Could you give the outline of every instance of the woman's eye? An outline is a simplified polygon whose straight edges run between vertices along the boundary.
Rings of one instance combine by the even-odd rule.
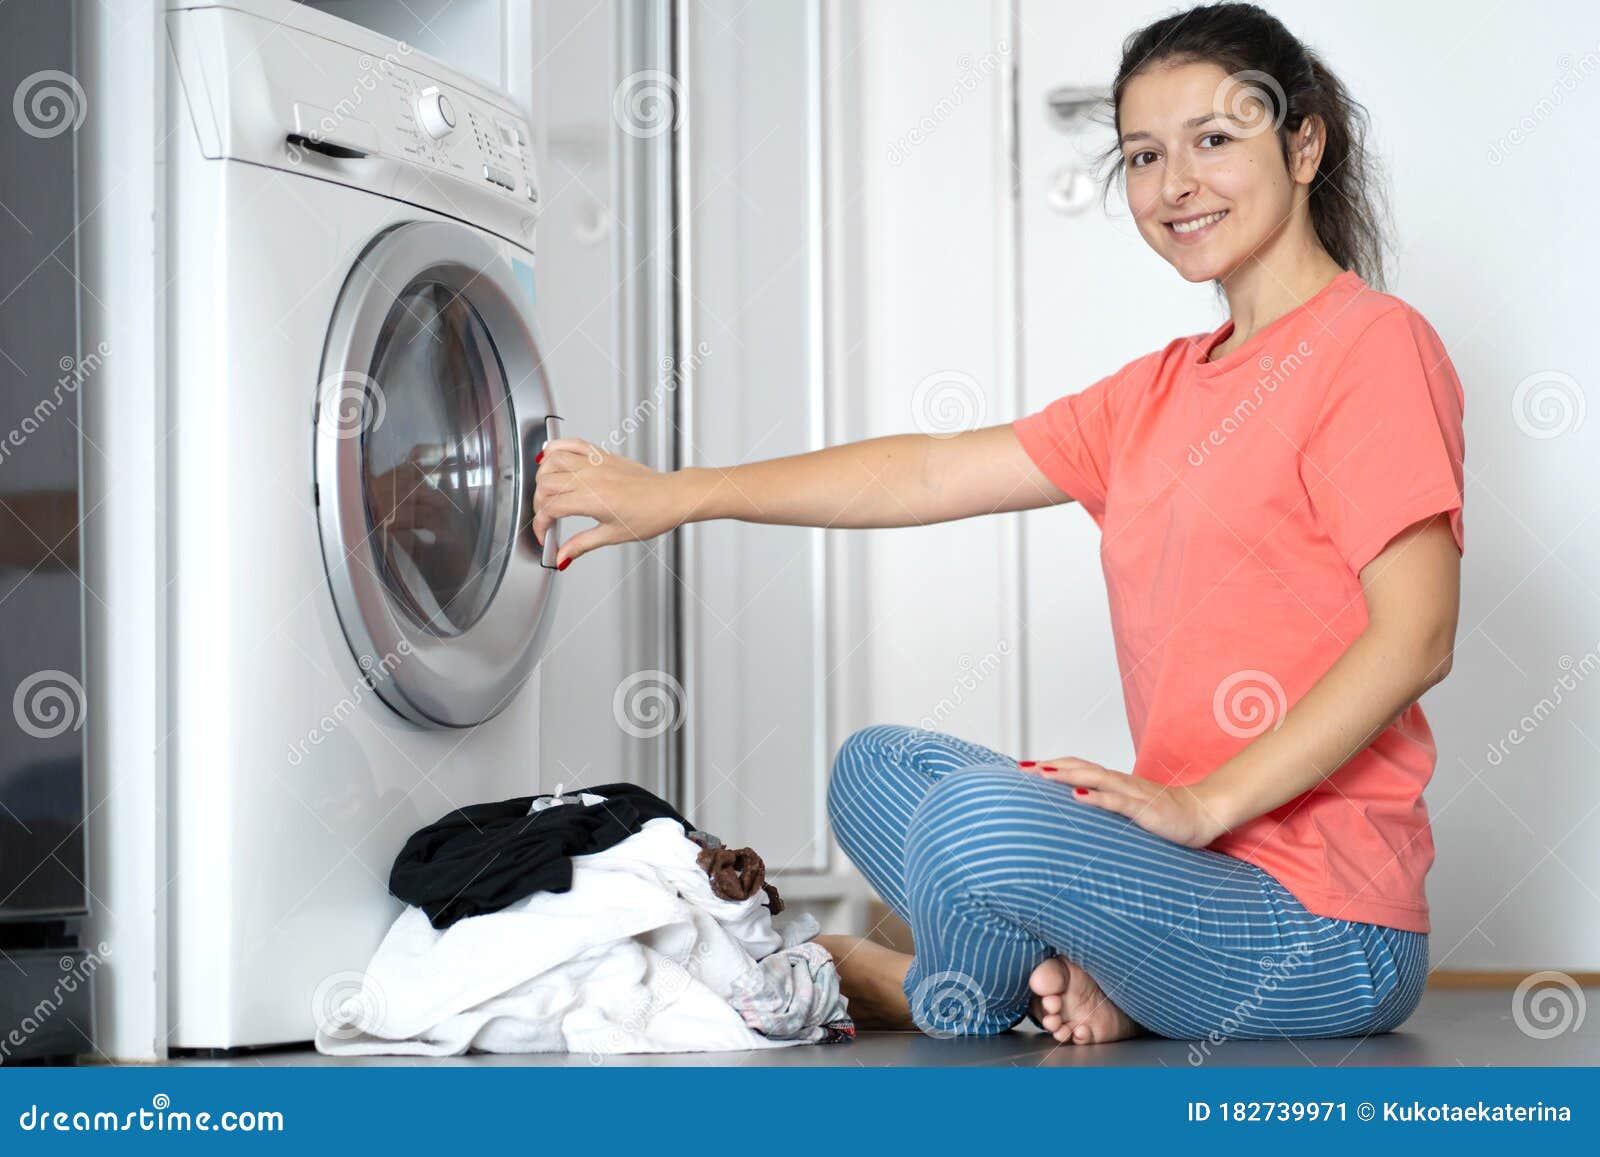
[[[1150,162],[1144,158],[1154,158],[1154,153],[1148,149],[1134,154],[1130,157],[1128,162],[1131,167],[1141,167]]]
[[[1219,147],[1232,139],[1224,133],[1209,133],[1201,138],[1202,143],[1213,141],[1218,142],[1218,145],[1209,147]]]

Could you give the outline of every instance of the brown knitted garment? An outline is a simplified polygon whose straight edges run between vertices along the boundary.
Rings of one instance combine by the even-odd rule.
[[[702,848],[697,857],[697,863],[707,873],[714,895],[726,900],[744,900],[760,889],[767,893],[771,913],[775,915],[783,910],[783,904],[776,888],[765,882],[765,867],[761,857],[751,848],[730,849],[725,847]]]

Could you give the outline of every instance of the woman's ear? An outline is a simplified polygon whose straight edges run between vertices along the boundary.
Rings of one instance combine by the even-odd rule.
[[[1303,118],[1300,128],[1290,137],[1288,159],[1291,178],[1298,184],[1309,184],[1315,177],[1325,145],[1325,124],[1319,116],[1311,115]]]

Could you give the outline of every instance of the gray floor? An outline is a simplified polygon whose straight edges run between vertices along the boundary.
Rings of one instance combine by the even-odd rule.
[[[189,1058],[167,1063],[189,1065],[321,1066],[344,1065],[687,1066],[1099,1066],[1112,1067],[1217,1065],[1232,1066],[1545,1066],[1600,1065],[1600,1024],[1580,1022],[1574,1030],[1543,1040],[1528,1036],[1513,1019],[1510,992],[1429,992],[1416,1014],[1399,1032],[1365,1039],[1264,1042],[1229,1042],[1214,1046],[1145,1038],[1103,1046],[1061,1046],[1028,1027],[995,1038],[938,1040],[911,1033],[864,1032],[847,1044],[741,1052],[591,1057],[587,1055],[476,1055],[443,1059],[402,1057],[328,1058],[308,1049],[265,1052],[218,1061]]]

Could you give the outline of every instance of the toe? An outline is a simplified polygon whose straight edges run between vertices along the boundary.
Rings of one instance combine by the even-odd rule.
[[[1046,1013],[1057,1015],[1061,1012],[1062,1006],[1062,998],[1058,995],[1050,994],[1040,998],[1041,1004]]]
[[[1038,965],[1030,974],[1029,983],[1030,990],[1040,996],[1049,996],[1061,993],[1066,989],[1067,976],[1055,957],[1051,957]]]

